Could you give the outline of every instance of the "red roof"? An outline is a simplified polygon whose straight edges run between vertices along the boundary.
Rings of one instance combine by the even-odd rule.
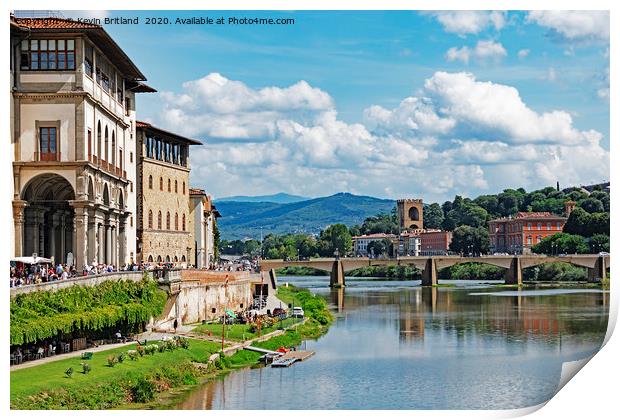
[[[156,127],[149,123],[141,121],[136,121],[136,128],[141,128],[151,130],[151,131],[163,136],[167,136],[193,145],[202,145],[202,142],[179,135],[160,128]]]

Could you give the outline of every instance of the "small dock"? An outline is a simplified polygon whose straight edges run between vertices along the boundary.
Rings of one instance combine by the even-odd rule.
[[[282,355],[274,360],[271,364],[272,367],[288,367],[295,363],[299,361],[303,361],[309,358],[316,353],[313,351],[290,351]]]

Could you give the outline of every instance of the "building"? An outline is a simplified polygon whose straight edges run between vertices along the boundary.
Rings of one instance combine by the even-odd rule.
[[[519,212],[514,216],[490,220],[489,226],[490,252],[495,252],[515,254],[528,253],[531,251],[531,247],[539,243],[546,237],[562,232],[565,223],[568,218],[555,215],[549,212]]]
[[[220,215],[213,203],[211,197],[205,193],[203,189],[190,188],[189,230],[193,233],[194,246],[193,244],[194,252],[190,261],[196,268],[210,268],[215,262],[215,240],[214,235],[216,227],[216,220]]]
[[[193,259],[195,242],[193,230],[190,225],[189,156],[189,146],[202,144],[201,142],[172,133],[139,120],[136,124],[138,153],[137,170],[138,202],[137,211],[137,225],[138,259],[144,262],[189,264]]]
[[[398,238],[398,255],[403,256],[417,256],[421,255],[421,239],[419,233],[401,233]]]
[[[132,261],[136,254],[135,125],[135,93],[155,91],[143,83],[147,79],[126,54],[101,26],[60,18],[18,18],[10,16],[11,141],[13,146],[13,252],[15,256],[38,254],[44,257],[52,257],[58,262],[73,263],[79,272],[88,262],[105,263],[119,266]]]
[[[424,228],[423,223],[423,203],[422,199],[401,199],[397,201],[397,209],[399,224],[399,229],[401,233],[404,232],[418,231]]]
[[[376,233],[366,235],[354,236],[352,237],[353,247],[353,251],[355,256],[368,256],[368,245],[373,242],[377,241],[388,240],[391,244],[398,243],[398,236],[393,234]],[[388,248],[388,253],[390,252]]]
[[[449,251],[449,247],[452,240],[452,232],[439,230],[433,230],[429,229],[419,233],[421,242],[420,247],[421,248],[420,255],[428,256],[437,255],[447,255]]]

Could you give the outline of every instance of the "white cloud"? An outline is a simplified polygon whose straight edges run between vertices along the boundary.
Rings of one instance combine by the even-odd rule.
[[[550,29],[567,41],[598,41],[609,42],[610,30],[609,11],[566,11],[554,10],[552,11],[533,11],[529,12],[526,20]]]
[[[490,40],[479,40],[474,48],[470,48],[466,46],[460,48],[452,47],[447,51],[445,56],[448,61],[461,61],[467,64],[473,58],[480,62],[497,61],[508,55],[501,43],[497,43]]]
[[[462,36],[468,34],[477,34],[488,27],[492,27],[500,31],[505,25],[506,21],[505,17],[507,13],[499,11],[441,11],[432,13],[442,25],[446,32],[455,33]]]
[[[204,139],[205,146],[191,148],[192,183],[218,196],[286,191],[312,196],[326,195],[340,191],[391,197],[419,194],[429,200],[440,200],[458,193],[472,195],[500,190],[507,186],[539,187],[560,177],[565,183],[609,178],[609,152],[600,146],[601,134],[595,131],[580,131],[574,127],[569,113],[560,109],[539,113],[526,106],[515,87],[478,80],[471,74],[435,72],[416,95],[404,98],[394,109],[372,104],[364,112],[363,123],[350,124],[339,119],[334,103],[329,94],[302,81],[287,87],[250,88],[242,82],[230,80],[218,74],[212,74],[198,80],[184,83],[179,92],[162,94],[164,106],[155,123],[174,131]]]
[[[523,59],[529,55],[530,54],[530,50],[528,49],[522,49],[518,51],[518,55],[517,53],[519,59]]]

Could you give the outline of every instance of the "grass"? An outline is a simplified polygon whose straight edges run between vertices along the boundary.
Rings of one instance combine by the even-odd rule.
[[[225,339],[233,341],[243,341],[256,338],[258,337],[258,332],[250,332],[250,324],[234,324],[232,325],[226,325],[225,332]],[[222,331],[222,323],[212,323],[198,326],[192,330],[193,332],[206,335],[212,334],[210,335],[217,337],[221,337]],[[295,318],[288,318],[282,321],[282,328],[286,328],[300,322],[302,320]],[[280,322],[278,322],[271,327],[261,328],[261,335],[264,335],[280,328]]]
[[[63,388],[67,390],[75,390],[121,379],[129,373],[133,374],[146,373],[161,366],[181,363],[191,361],[206,363],[210,355],[219,351],[219,344],[201,340],[190,340],[190,345],[188,349],[179,348],[173,351],[157,352],[152,355],[146,355],[133,361],[126,357],[123,363],[118,363],[113,367],[107,366],[107,357],[111,355],[117,355],[128,350],[136,348],[136,344],[129,345],[92,354],[92,360],[82,360],[79,355],[75,357],[17,370],[10,373],[10,396],[11,400],[59,388]],[[92,370],[87,374],[82,373],[82,362],[88,363]],[[67,377],[64,372],[71,366],[74,372],[71,378]]]

